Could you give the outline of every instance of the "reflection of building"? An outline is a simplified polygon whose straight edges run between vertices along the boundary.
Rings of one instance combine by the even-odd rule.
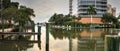
[[[80,38],[78,38],[78,51],[104,51],[104,41],[102,37],[102,31],[103,33],[102,29],[98,29],[100,30],[93,30],[87,31],[89,30],[84,30],[84,31],[80,33]],[[92,34],[92,40],[90,37],[91,35],[89,34]]]
[[[80,36],[77,38],[77,40],[72,41],[72,51],[104,51],[104,40],[102,36],[105,34],[103,34],[104,30],[102,29],[98,29],[92,30],[92,32],[89,31],[91,30],[85,29],[83,29],[83,31],[77,34]],[[93,35],[92,39],[90,38],[90,34],[94,34]]]
[[[92,38],[94,39],[86,38],[78,38],[78,51],[104,51],[104,42],[102,38]]]

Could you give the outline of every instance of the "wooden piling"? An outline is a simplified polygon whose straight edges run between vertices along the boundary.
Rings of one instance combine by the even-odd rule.
[[[37,36],[39,42],[40,39],[41,41],[41,26],[38,26],[38,38]]]
[[[46,51],[49,51],[49,23],[46,23]]]

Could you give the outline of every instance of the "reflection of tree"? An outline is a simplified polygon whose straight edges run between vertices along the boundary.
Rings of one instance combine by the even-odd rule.
[[[111,31],[113,29],[102,29],[104,30],[101,34],[101,36],[104,40],[105,35],[109,35],[112,34]]]
[[[73,39],[74,38],[78,36],[78,34],[77,33],[82,31],[78,29],[73,29],[69,30],[57,28],[51,28],[50,32],[52,36],[56,39],[59,38],[57,39],[69,38],[71,35]]]
[[[11,42],[13,41],[10,42],[6,40],[7,41],[4,41],[0,42],[0,50],[3,51],[20,51],[27,50],[29,48],[33,47],[33,43],[28,42],[24,42],[21,40],[19,40],[16,38],[18,41],[15,41]],[[31,36],[22,36],[21,39],[28,40],[29,40]]]

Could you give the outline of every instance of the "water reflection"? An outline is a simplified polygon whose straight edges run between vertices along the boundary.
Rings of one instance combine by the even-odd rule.
[[[120,31],[115,29],[66,29],[50,28],[49,32],[47,33],[51,33],[49,35],[49,49],[47,50],[52,51],[120,51],[119,48],[120,50],[119,46],[120,46],[119,42],[119,38],[107,38],[106,40],[105,36],[108,35],[115,35],[115,34],[117,35]],[[20,37],[19,37],[16,35],[14,35],[9,38],[4,38],[4,40],[1,40],[2,39],[0,35],[0,50],[1,51],[45,51],[46,47],[45,46],[46,40],[45,42],[46,38],[46,31],[45,26],[43,29],[42,27],[41,34],[41,40],[39,40],[37,39],[37,35],[24,35]]]
[[[107,40],[105,43],[106,49],[104,50],[109,51],[120,51],[120,40],[119,42],[120,38],[118,37],[111,37],[113,38],[110,37],[106,37],[106,41]]]
[[[79,29],[73,30],[75,29],[70,30],[64,29],[52,28],[50,30],[51,35],[55,38],[53,39],[62,39],[60,40],[68,38],[72,36],[72,38],[76,38],[78,36],[78,32],[82,32],[83,31]],[[75,31],[76,31],[76,32],[75,33]]]
[[[17,36],[19,35],[14,35],[8,38],[0,39],[0,51],[25,51],[30,48],[33,48],[34,44],[34,43],[38,43],[38,46],[40,50],[41,48],[41,42],[39,41],[30,40],[31,36],[32,35],[23,35]]]
[[[113,34],[114,34],[114,35],[119,33],[117,32],[120,32],[120,31],[118,31],[116,32],[112,29],[73,29],[69,30],[65,29],[51,28],[50,31],[51,35],[55,38],[54,39],[64,40],[62,39],[68,39],[69,41],[69,51],[111,51],[109,50],[105,50],[105,41],[104,43],[105,40],[104,39],[105,35]],[[116,42],[117,41],[113,41],[112,42],[110,40],[110,42],[113,44],[115,44]],[[110,43],[108,49],[112,48],[110,47],[110,45],[111,47]],[[113,51],[117,51],[115,50],[110,50]],[[76,40],[78,41],[73,41]],[[117,48],[119,48],[118,46]],[[114,42],[114,43],[112,43],[113,42]]]

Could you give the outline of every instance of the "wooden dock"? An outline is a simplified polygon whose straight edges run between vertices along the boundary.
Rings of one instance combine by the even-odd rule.
[[[39,33],[33,32],[0,32],[0,35],[11,34],[20,34],[18,33],[22,34],[27,35],[25,34],[33,35],[37,35]]]
[[[42,41],[34,40],[4,40],[0,39],[0,42],[16,42],[27,43],[40,43]]]

